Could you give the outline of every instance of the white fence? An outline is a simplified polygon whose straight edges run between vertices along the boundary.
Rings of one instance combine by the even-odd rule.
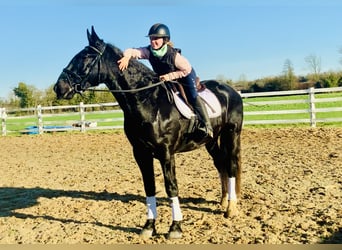
[[[315,93],[342,92],[342,87],[336,88],[332,88],[316,89],[312,88],[304,90],[251,93],[246,93],[240,94],[244,100],[245,111],[244,114],[245,118],[244,125],[269,124],[287,124],[306,123],[313,127],[320,122],[342,122],[342,93],[339,97],[315,98]],[[52,106],[46,107],[38,106],[34,108],[15,110],[7,110],[4,108],[0,108],[1,126],[1,134],[5,135],[9,133],[33,133],[41,134],[45,132],[67,131],[71,131],[75,130],[82,131],[97,129],[101,130],[122,128],[123,118],[122,110],[118,109],[118,103],[88,104],[79,103],[81,105],[57,106]],[[288,109],[256,111],[248,111],[248,106],[252,106],[256,107],[261,106],[290,105],[288,104],[304,104],[308,108],[300,109]],[[249,101],[249,98],[265,97],[270,96],[294,96],[301,95],[301,98],[289,100],[263,101]],[[284,114],[296,114],[300,118],[282,119],[269,119],[273,115],[281,115]],[[322,108],[316,108],[316,103],[336,103],[336,105]],[[315,116],[319,113],[330,113],[335,112],[332,117],[318,118]],[[19,116],[10,115],[19,112],[31,112],[31,115]],[[259,116],[268,117],[268,119],[262,119],[252,118]],[[308,118],[301,118],[303,114],[308,116]],[[99,109],[96,111],[88,111],[93,109]],[[70,112],[70,110],[77,110],[77,112]],[[303,95],[308,96],[303,99]],[[93,117],[97,115],[99,118]]]
[[[250,93],[245,93],[240,95],[244,98],[244,106],[246,107],[252,105],[257,106],[270,105],[268,106],[277,105],[302,104],[306,104],[307,108],[303,109],[267,110],[269,111],[245,111],[244,116],[253,116],[262,115],[266,116],[288,114],[298,114],[298,118],[302,116],[299,114],[309,114],[309,118],[302,118],[280,119],[275,120],[273,119],[267,119],[245,120],[243,124],[247,125],[252,124],[252,125],[259,124],[288,124],[305,123],[310,124],[311,127],[315,127],[317,123],[321,122],[326,123],[342,122],[342,91],[342,87],[337,87],[333,88],[323,88],[317,89],[311,88],[302,90],[270,92]],[[303,95],[307,95],[306,99],[301,98],[289,100],[269,101],[263,101],[249,102],[247,98],[255,97],[259,97]],[[321,93],[332,93],[340,91],[341,95],[338,97],[316,98],[314,94]],[[318,118],[316,117],[318,113],[332,113],[334,112],[338,112],[338,116],[334,115],[330,117]],[[315,105],[319,103],[329,103],[335,105],[330,107],[318,108]]]
[[[45,132],[72,131],[82,131],[98,129],[98,130],[115,129],[122,128],[123,118],[123,113],[121,109],[118,109],[119,106],[117,102],[112,103],[90,104],[83,104],[82,102],[78,105],[53,106],[43,107],[39,105],[35,108],[30,108],[6,111],[6,109],[2,108],[0,109],[1,119],[2,135],[12,133],[41,134]],[[21,112],[33,113],[33,115],[15,116],[8,115],[8,113],[16,113]],[[94,116],[95,114],[101,118],[96,118],[86,119],[90,116]],[[96,111],[92,111],[92,109],[100,109]],[[26,128],[19,128],[24,126]],[[75,110],[72,112],[69,110]]]

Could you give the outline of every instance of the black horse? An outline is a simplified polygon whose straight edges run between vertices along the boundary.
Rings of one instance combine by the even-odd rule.
[[[215,81],[202,81],[201,83],[216,95],[222,107],[222,112],[220,117],[210,119],[214,130],[214,139],[193,137],[189,133],[190,120],[185,118],[170,101],[170,94],[165,85],[160,83],[156,74],[146,66],[136,60],[131,60],[128,69],[123,72],[119,70],[117,61],[123,56],[123,52],[114,46],[106,43],[99,38],[92,27],[91,33],[87,30],[89,45],[73,57],[71,61],[60,75],[54,88],[58,98],[71,99],[76,93],[80,93],[91,87],[104,83],[113,94],[124,112],[124,131],[133,148],[134,157],[141,171],[146,194],[147,216],[147,221],[140,234],[144,237],[150,237],[155,234],[156,204],[155,196],[156,192],[153,162],[153,157],[160,161],[163,172],[166,192],[171,201],[173,222],[168,235],[171,238],[180,238],[182,233],[181,226],[182,216],[178,198],[178,190],[175,165],[175,153],[193,150],[205,145],[212,158],[220,176],[222,188],[222,194],[221,203],[225,210],[225,217],[237,215],[237,199],[240,193],[241,165],[241,150],[240,139],[243,117],[243,106],[241,97],[235,90],[225,84],[221,84]]]

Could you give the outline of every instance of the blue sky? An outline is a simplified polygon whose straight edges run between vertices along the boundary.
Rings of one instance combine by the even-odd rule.
[[[281,74],[285,60],[289,59],[293,65],[295,74],[302,76],[310,72],[304,60],[306,56],[313,54],[321,58],[322,71],[341,70],[342,66],[340,62],[342,55],[338,52],[342,47],[341,14],[342,0],[251,0],[137,0],[3,0],[0,4],[0,30],[1,34],[0,51],[0,98],[7,98],[20,81],[42,90],[46,89],[56,81],[60,73],[74,55],[87,45],[86,29],[94,25],[96,31],[100,37],[122,49],[147,45],[149,41],[145,36],[152,24],[159,22],[167,24],[171,31],[171,39],[193,65],[201,79],[212,79],[223,77],[236,81],[242,77],[249,80]]]

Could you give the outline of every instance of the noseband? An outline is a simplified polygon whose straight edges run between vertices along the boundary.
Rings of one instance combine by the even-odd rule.
[[[106,48],[106,46],[103,47],[102,51],[92,46],[88,46],[85,48],[89,48],[95,51],[97,54],[93,61],[87,66],[88,70],[88,72],[83,78],[78,74],[66,68],[63,69],[63,72],[66,76],[69,85],[71,89],[64,95],[67,96],[70,92],[74,91],[75,93],[82,94],[85,89],[86,89],[85,84],[87,82],[90,75],[93,69],[96,65],[97,63],[98,67],[98,80],[100,83],[100,72],[101,60],[100,60]]]

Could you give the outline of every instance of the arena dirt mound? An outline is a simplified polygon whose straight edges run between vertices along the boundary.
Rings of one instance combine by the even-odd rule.
[[[131,147],[123,133],[71,134],[70,133],[38,136],[0,137],[1,158],[0,167],[0,243],[320,243],[342,243],[342,183],[341,179],[342,167],[342,128],[296,129],[244,129],[242,137],[243,158],[242,197],[239,202],[240,212],[239,216],[233,219],[225,219],[219,203],[220,193],[220,185],[218,175],[209,156],[204,148],[194,151],[177,155],[176,160],[181,206],[183,210],[183,239],[171,242],[165,238],[171,221],[171,211],[165,194],[162,174],[159,163],[155,161],[158,205],[157,236],[149,240],[141,240],[138,234],[145,221],[145,197],[140,172],[133,158]]]

